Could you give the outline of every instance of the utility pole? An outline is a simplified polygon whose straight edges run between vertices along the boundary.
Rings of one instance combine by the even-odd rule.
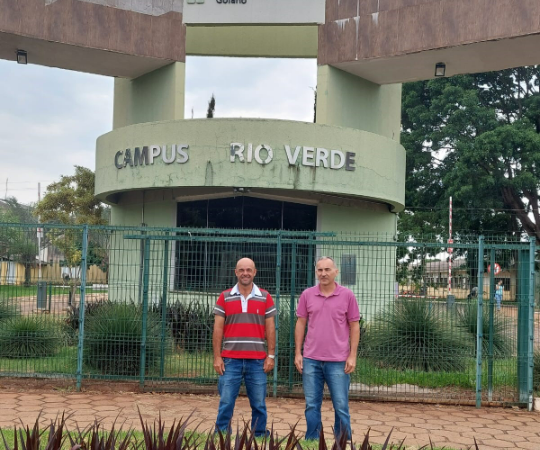
[[[41,221],[39,217],[38,218],[37,238],[38,240],[38,280],[41,281],[42,277],[41,256],[41,240],[43,236],[43,229],[40,225]],[[38,204],[41,200],[41,191],[40,184],[38,181]]]
[[[452,297],[452,267],[453,247],[449,247],[447,250],[449,255],[448,264],[448,298],[451,299]],[[452,196],[449,199],[449,236],[448,243],[453,245],[452,232]]]

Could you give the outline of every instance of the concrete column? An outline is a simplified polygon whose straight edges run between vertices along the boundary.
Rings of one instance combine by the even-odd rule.
[[[328,65],[318,66],[317,97],[317,123],[347,127],[367,131],[384,136],[399,142],[400,136],[401,114],[401,84],[379,85],[366,80]]]
[[[185,63],[176,62],[135,79],[115,78],[114,99],[113,129],[135,124],[168,120],[179,120],[184,118],[185,82]]]

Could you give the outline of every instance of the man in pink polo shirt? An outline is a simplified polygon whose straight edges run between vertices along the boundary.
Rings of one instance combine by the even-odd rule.
[[[328,385],[335,413],[334,431],[337,437],[344,432],[351,438],[351,430],[348,399],[349,401],[350,374],[355,370],[360,333],[359,323],[360,315],[356,299],[352,291],[339,285],[335,281],[338,271],[334,261],[329,257],[322,257],[316,263],[316,274],[319,281],[319,285],[306,289],[300,296],[297,311],[297,321],[295,331],[295,366],[303,377],[303,385],[306,401],[305,413],[307,425],[306,439],[319,439],[321,424],[321,411],[324,383]],[[307,335],[304,343],[306,322],[308,326]],[[302,356],[302,344],[304,344],[304,351]]]

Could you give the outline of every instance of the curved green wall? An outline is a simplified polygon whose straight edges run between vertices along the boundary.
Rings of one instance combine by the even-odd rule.
[[[243,119],[202,119],[146,123],[119,128],[98,138],[96,156],[96,194],[100,199],[115,203],[115,194],[139,190],[187,187],[237,188],[278,189],[297,194],[305,192],[372,200],[390,205],[391,211],[401,211],[404,205],[404,185],[405,151],[399,143],[391,139],[361,130],[317,124],[287,121]],[[174,162],[165,163],[163,157],[163,145],[166,151],[165,160]],[[176,157],[172,158],[172,145],[176,148]],[[334,168],[331,167],[332,151],[334,151]],[[241,145],[244,149],[242,162],[240,156]],[[261,145],[266,146],[257,154],[257,148]],[[273,156],[270,161],[268,147],[272,150]],[[231,146],[234,153],[234,162],[231,161]],[[249,155],[250,143],[252,147],[251,159]],[[156,155],[153,159],[149,156],[152,152]],[[286,146],[291,149],[287,155]]]

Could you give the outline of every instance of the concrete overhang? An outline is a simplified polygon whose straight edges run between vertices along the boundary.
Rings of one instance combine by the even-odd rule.
[[[28,54],[28,64],[32,64],[65,69],[94,74],[117,77],[130,78],[135,78],[175,62],[175,60],[141,56],[72,45],[7,33],[0,32],[0,59],[16,61],[16,49],[25,50]]]
[[[329,64],[335,67],[370,81],[377,84],[388,84],[409,82],[434,78],[435,65],[440,62],[446,63],[446,77],[460,74],[488,72],[523,66],[540,64],[540,34],[529,35],[529,36],[480,42],[441,49],[436,49],[400,55],[388,58],[376,58]]]

